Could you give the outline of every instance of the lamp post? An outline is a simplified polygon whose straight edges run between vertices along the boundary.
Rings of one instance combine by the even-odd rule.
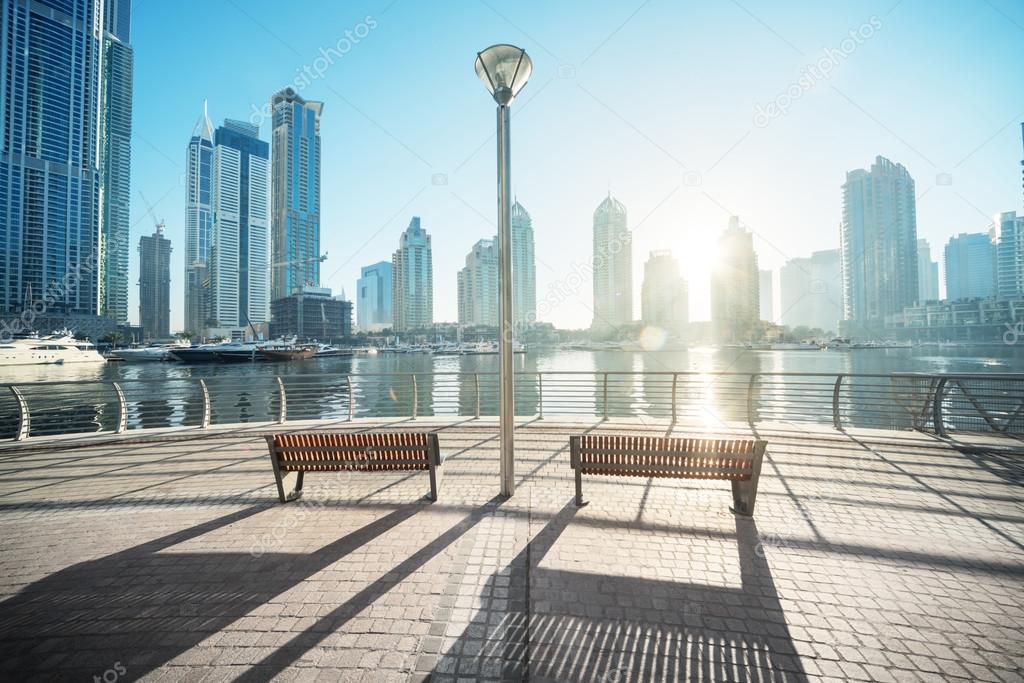
[[[514,459],[513,455],[514,429],[513,357],[512,284],[512,259],[510,173],[510,105],[526,83],[532,72],[532,61],[523,49],[507,44],[497,44],[478,52],[475,64],[476,73],[497,103],[497,161],[499,264],[499,358],[500,485],[501,496],[510,497],[514,492]]]

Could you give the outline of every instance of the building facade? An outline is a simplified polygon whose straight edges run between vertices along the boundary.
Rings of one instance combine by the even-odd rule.
[[[320,282],[320,220],[321,160],[320,118],[323,107],[322,102],[306,101],[290,87],[271,96],[272,122],[272,204],[273,208],[271,300],[287,297],[307,286],[319,287]]]
[[[759,270],[759,316],[762,321],[775,322],[774,305],[774,294],[773,271],[769,270]]]
[[[115,321],[101,319],[100,283],[104,267],[101,237],[102,132],[103,58],[106,20],[100,0],[67,0],[58,4],[15,0],[0,5],[0,39],[3,91],[0,101],[0,311],[4,320],[3,334],[66,325],[85,335],[97,336],[114,328]]]
[[[671,334],[681,335],[689,321],[688,310],[688,287],[686,281],[680,276],[678,263],[670,251],[653,251],[644,266],[644,274],[641,290],[641,316],[643,325],[660,328]]]
[[[392,304],[392,266],[390,262],[384,261],[361,268],[361,276],[357,283],[357,325],[360,331],[367,332],[377,332],[391,327],[393,323]]]
[[[151,339],[165,339],[170,337],[170,255],[172,250],[171,243],[164,235],[164,226],[160,223],[153,235],[141,237],[138,249],[140,257],[139,300],[139,319],[146,336]]]
[[[512,259],[513,299],[513,321],[516,326],[536,322],[537,306],[534,234],[530,215],[516,199],[511,209]],[[496,237],[495,246],[499,244]]]
[[[212,183],[213,155],[213,126],[204,100],[203,112],[195,126],[187,148],[186,173],[185,261],[184,302],[185,313],[184,322],[185,330],[200,334],[207,326],[210,316],[210,278],[209,273],[213,228]]]
[[[930,245],[926,239],[917,239],[918,286],[918,303],[925,303],[931,301],[936,301],[940,300],[939,289],[938,263],[931,259]]]
[[[593,215],[593,290],[594,312],[592,327],[595,331],[607,332],[633,321],[632,256],[632,236],[627,224],[627,211],[623,204],[609,194],[596,209]]]
[[[242,329],[268,322],[269,316],[269,229],[270,210],[269,145],[258,138],[258,128],[245,122],[228,119],[215,131],[212,170],[212,190],[213,228],[211,238],[209,268],[209,289],[210,303],[207,327],[222,330]]]
[[[843,212],[841,228],[843,283],[844,331],[853,335],[870,337],[884,333],[887,318],[901,314],[904,308],[915,304],[918,299],[918,275],[915,183],[904,166],[879,156],[868,170],[860,169],[848,172],[843,187]]]
[[[997,297],[1004,299],[1024,298],[1024,216],[1019,216],[1014,212],[1005,212],[998,215],[995,220],[996,265]]]
[[[293,295],[272,301],[272,320],[269,326],[270,336],[275,337],[295,337],[308,340],[315,339],[322,342],[328,342],[351,336],[352,302],[346,300],[342,297],[332,297],[330,288],[306,286]]]
[[[393,330],[400,332],[428,327],[433,324],[433,283],[431,238],[421,226],[421,222],[419,216],[414,216],[408,227],[401,235],[398,249],[394,252],[392,260],[392,300]]]
[[[955,301],[994,297],[996,292],[996,252],[990,236],[986,233],[962,233],[956,236],[951,237],[944,250],[946,297],[948,301]]]
[[[478,241],[466,257],[464,267],[457,273],[458,313],[458,321],[460,325],[473,326],[497,326],[499,322],[499,295],[498,291],[499,273],[498,245],[496,239],[484,239]]]
[[[755,338],[760,327],[759,273],[756,254],[753,248],[752,234],[740,225],[738,217],[731,216],[727,230],[718,239],[718,258],[712,271],[711,288],[711,315],[716,338],[723,342],[745,342]]]
[[[902,316],[894,320],[889,331],[890,335],[908,340],[937,342],[950,341],[1000,343],[1016,343],[1017,331],[1024,322],[1024,297],[1005,299],[978,299],[934,302],[904,309]]]
[[[836,332],[843,314],[842,301],[842,282],[840,249],[814,251],[810,257],[790,259],[780,270],[780,320],[782,324],[794,328],[800,326],[820,329],[829,332]]]

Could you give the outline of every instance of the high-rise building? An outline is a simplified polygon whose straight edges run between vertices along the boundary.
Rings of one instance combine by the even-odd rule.
[[[414,216],[406,230],[402,233],[398,250],[394,252],[392,262],[392,299],[393,329],[398,332],[424,328],[433,324],[433,283],[431,238],[421,226],[421,222],[419,216]]]
[[[939,300],[939,286],[938,263],[931,260],[930,245],[926,239],[917,239],[918,286],[918,299],[919,303]]]
[[[957,236],[951,237],[944,250],[946,299],[951,302],[969,299],[994,297],[996,292],[996,280],[995,273],[996,257],[995,248],[988,233],[962,233]]]
[[[212,171],[212,197],[213,219],[209,262],[210,304],[207,328],[218,330],[218,335],[233,336],[233,330],[241,330],[267,322],[269,318],[269,190],[269,145],[258,137],[258,127],[245,122],[228,119],[215,132]]]
[[[1024,216],[1017,216],[1016,212],[1005,212],[998,215],[995,220],[996,266],[997,296],[1002,299],[1024,298]]]
[[[596,209],[593,215],[593,285],[594,313],[592,329],[609,332],[614,327],[633,322],[632,279],[632,236],[627,224],[627,212],[623,204],[609,194]]]
[[[203,111],[196,124],[188,144],[186,170],[185,270],[184,323],[186,330],[198,334],[206,328],[210,315],[210,279],[209,272],[213,227],[212,186],[213,151],[213,126],[208,115],[206,102],[204,101]]]
[[[383,261],[361,268],[361,276],[357,283],[357,325],[360,330],[366,332],[375,332],[391,327],[393,323],[392,304],[392,266],[390,262]]]
[[[718,258],[713,268],[711,283],[711,316],[717,338],[721,341],[748,341],[755,337],[759,326],[760,315],[759,276],[756,253],[753,248],[752,234],[740,225],[738,217],[731,216],[727,230],[718,239]]]
[[[511,210],[511,229],[513,250],[512,257],[513,303],[513,321],[515,325],[536,322],[536,279],[534,245],[534,236],[531,216],[516,199]],[[495,247],[499,244],[496,238]]]
[[[842,316],[842,286],[840,249],[814,251],[809,258],[791,258],[780,270],[780,322],[790,327],[804,326],[834,332],[838,330],[838,323]]]
[[[465,265],[457,274],[458,310],[458,321],[460,325],[474,326],[478,325],[495,326],[499,324],[499,304],[498,281],[499,275],[498,248],[497,239],[482,239],[477,242],[466,256]]]
[[[773,271],[769,270],[759,270],[759,318],[764,321],[775,322],[774,309],[774,300]]]
[[[103,42],[105,18],[101,0],[65,0],[61,2],[4,2],[0,8],[0,120],[0,292],[0,306],[6,333],[65,324],[81,334],[98,335],[114,328],[114,321],[100,319],[100,281],[104,266],[100,233],[102,165]]]
[[[153,235],[140,237],[139,250],[140,258],[139,301],[139,320],[147,337],[151,339],[164,339],[170,337],[170,265],[171,243],[164,235],[164,226],[161,222],[157,227]]]
[[[320,227],[321,153],[320,118],[324,103],[304,100],[290,86],[271,97],[272,125],[272,198],[273,214],[271,300],[291,295],[306,286],[320,286]]]
[[[644,267],[644,275],[641,291],[641,316],[644,325],[660,328],[672,334],[681,334],[689,320],[688,313],[688,287],[686,281],[680,276],[678,263],[670,251],[652,251]]]
[[[337,297],[332,297],[330,288],[306,286],[286,297],[271,302],[272,321],[269,327],[271,337],[289,337],[294,336],[303,339],[327,342],[351,336],[352,302],[345,299],[343,294]]]
[[[130,45],[131,0],[104,0],[103,58],[100,100],[100,163],[101,167],[100,258],[100,313],[122,325],[128,324],[128,285],[130,225],[131,131],[133,81],[133,51]]]
[[[861,169],[848,172],[843,187],[843,213],[841,231],[845,331],[851,334],[871,336],[883,334],[886,321],[902,314],[903,309],[914,304],[918,298],[918,273],[915,183],[905,167],[878,155],[869,171]]]

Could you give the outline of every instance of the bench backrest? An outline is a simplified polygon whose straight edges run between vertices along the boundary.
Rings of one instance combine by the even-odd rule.
[[[425,470],[440,463],[437,434],[418,432],[394,433],[309,432],[267,435],[268,444],[282,471],[336,471]]]
[[[766,442],[758,440],[588,435],[571,437],[571,451],[572,467],[581,469],[583,474],[609,474],[630,476],[736,480],[741,481],[749,480],[759,473]]]

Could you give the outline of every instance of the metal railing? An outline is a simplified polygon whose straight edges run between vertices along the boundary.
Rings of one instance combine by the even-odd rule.
[[[515,398],[517,416],[591,415],[599,417],[652,417],[706,425],[773,422],[829,424],[835,428],[862,427],[932,431],[942,436],[960,432],[987,432],[1024,436],[1024,374],[830,374],[820,373],[570,372],[516,372]],[[361,417],[415,418],[434,415],[491,416],[498,413],[498,374],[491,372],[453,372],[445,373],[391,373],[248,375],[148,380],[84,381],[0,384],[0,439],[16,439],[59,434],[107,431],[116,433],[158,427],[207,427],[220,424],[285,422],[293,420],[350,420]]]

